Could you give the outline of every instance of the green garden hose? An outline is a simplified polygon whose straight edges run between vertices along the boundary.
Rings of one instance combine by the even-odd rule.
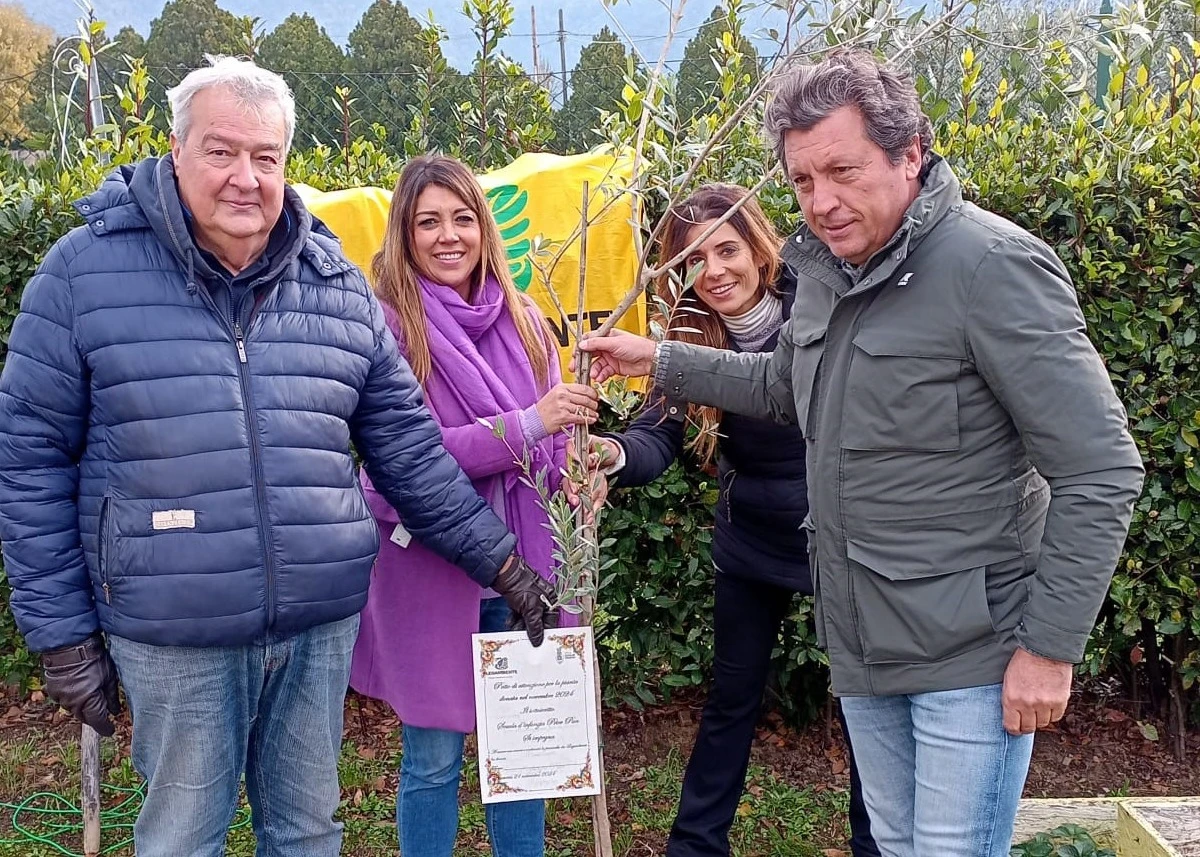
[[[9,813],[8,824],[18,837],[0,840],[0,846],[32,843],[41,845],[67,857],[83,857],[82,851],[75,850],[83,840],[82,808],[62,795],[52,792],[38,792],[16,803],[0,802],[0,812]],[[102,847],[101,854],[111,854],[133,843],[133,828],[144,798],[144,783],[134,788],[102,784],[101,789],[124,797],[115,806],[102,810],[100,816],[102,833],[111,838],[115,833],[118,840]],[[247,807],[240,807],[231,829],[243,827],[250,823],[250,815]],[[65,843],[77,843],[74,847]]]

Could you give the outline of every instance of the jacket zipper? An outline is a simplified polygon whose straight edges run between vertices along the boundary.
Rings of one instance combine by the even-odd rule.
[[[861,629],[861,622],[854,596],[854,576],[851,570],[847,551],[843,550],[842,555],[845,559],[847,601],[853,634],[858,645],[868,691],[873,696],[872,667],[865,663],[866,655]],[[810,396],[808,427],[819,430],[820,407],[822,403],[818,394],[821,377],[828,352],[833,319],[847,294],[836,297],[826,327],[824,351],[817,367]],[[839,448],[837,458],[837,477],[834,481],[838,523],[841,529],[843,546],[845,542],[846,525],[842,489],[844,477],[845,452]],[[851,322],[851,342],[861,326],[862,308]],[[901,260],[893,260],[890,270],[885,271],[886,275],[876,278],[877,283],[890,278]],[[888,262],[884,261],[867,276],[867,280],[875,277]],[[819,571],[814,570],[814,591],[816,590]],[[911,241],[911,228],[904,237],[905,241]],[[844,413],[845,393],[843,388],[841,405]],[[909,248],[906,243],[904,261],[909,257]],[[853,291],[861,284],[853,284],[849,292]],[[789,265],[796,274],[795,266]],[[886,251],[892,253],[890,245]],[[874,295],[879,293],[877,288]]]
[[[251,450],[251,459],[254,472],[255,493],[261,542],[263,547],[266,570],[266,596],[268,616],[268,628],[273,627],[275,616],[275,581],[274,558],[267,526],[267,502],[265,488],[265,477],[262,466],[261,438],[257,429],[255,411],[252,403],[247,354],[245,347],[245,339],[240,321],[235,321],[233,326],[238,358],[239,377],[245,407]]]
[[[726,504],[726,515],[728,523],[733,524],[732,509],[732,489],[734,481],[737,476],[736,468],[729,471],[729,477],[728,482],[724,489],[724,496]]]
[[[260,540],[265,562],[266,581],[267,623],[268,630],[274,625],[275,612],[274,593],[274,559],[266,524],[267,516],[265,490],[261,460],[261,443],[255,423],[249,380],[249,374],[245,342],[240,323],[220,311],[207,288],[198,285],[196,289],[216,316],[230,329],[238,357],[239,380],[244,403],[243,407],[251,449],[251,454]],[[186,254],[170,219],[165,217],[165,224],[180,257]],[[166,212],[167,206],[161,186],[158,190],[161,208]],[[250,294],[261,280],[252,284],[247,290]]]
[[[811,433],[821,434],[819,427],[821,407],[823,403],[819,394],[821,377],[826,367],[826,360],[829,356],[830,336],[838,309],[844,305],[839,297],[835,301],[827,322],[823,352],[815,371],[810,394],[809,418],[807,422]],[[854,597],[854,578],[847,552],[843,548],[842,555],[844,559],[846,600],[853,634],[866,668],[868,688],[870,685],[870,669],[865,664],[865,649],[861,633],[859,617]],[[832,483],[835,487],[836,516],[844,545],[846,528],[842,492],[843,467],[845,453],[839,449],[837,457],[837,474],[833,480],[822,480],[827,484]],[[843,390],[842,406],[844,411],[845,394]],[[814,575],[814,591],[817,583]],[[815,530],[811,537],[816,538]]]
[[[267,628],[273,627],[276,609],[274,588],[275,578],[273,553],[267,527],[267,514],[264,475],[262,466],[261,440],[257,427],[251,392],[245,337],[240,322],[229,318],[218,309],[207,289],[200,286],[198,290],[213,311],[231,330],[238,359],[238,373],[249,440],[260,541],[264,556],[267,611]]]

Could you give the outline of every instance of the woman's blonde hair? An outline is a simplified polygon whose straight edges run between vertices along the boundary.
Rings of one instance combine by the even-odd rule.
[[[728,333],[718,314],[706,306],[693,289],[681,287],[687,280],[687,259],[670,272],[665,274],[655,284],[661,302],[670,308],[667,319],[658,318],[666,331],[665,338],[723,349],[729,347]],[[695,226],[720,218],[749,192],[742,186],[723,183],[711,183],[703,186],[663,216],[667,219],[660,238],[659,259],[671,259],[689,244],[688,236]],[[750,198],[727,221],[748,246],[758,269],[760,290],[775,293],[782,239],[755,199]],[[691,446],[702,463],[711,463],[716,453],[721,412],[716,408],[691,404],[688,408],[688,419],[698,427],[699,433]]]
[[[481,228],[481,256],[478,268],[472,275],[472,288],[479,288],[489,275],[498,282],[504,295],[504,300],[540,385],[547,384],[549,366],[546,329],[531,317],[529,300],[515,287],[509,268],[502,238],[483,191],[474,175],[458,160],[440,155],[423,155],[410,160],[403,169],[394,190],[382,247],[373,257],[372,272],[378,297],[396,310],[402,335],[401,346],[419,382],[425,384],[432,370],[425,310],[417,277],[421,271],[411,253],[413,225],[419,196],[428,186],[437,185],[458,196],[476,216]]]

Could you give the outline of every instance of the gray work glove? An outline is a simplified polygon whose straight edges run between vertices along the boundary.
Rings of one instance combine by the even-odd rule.
[[[554,627],[550,606],[555,593],[552,585],[541,577],[519,556],[514,555],[492,584],[492,588],[503,597],[513,613],[512,630],[525,630],[532,645],[536,648],[543,643],[545,627]]]
[[[100,635],[96,634],[79,644],[42,653],[46,694],[79,721],[88,725],[104,736],[111,736],[115,730],[110,717],[120,712],[117,672]]]

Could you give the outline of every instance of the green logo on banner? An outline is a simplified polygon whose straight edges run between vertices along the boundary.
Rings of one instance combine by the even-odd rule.
[[[532,281],[533,270],[528,258],[531,245],[529,239],[523,237],[530,224],[529,218],[521,216],[528,202],[528,193],[515,185],[503,185],[487,192],[487,196],[502,239],[505,245],[507,257],[515,284],[522,292],[527,291]]]

